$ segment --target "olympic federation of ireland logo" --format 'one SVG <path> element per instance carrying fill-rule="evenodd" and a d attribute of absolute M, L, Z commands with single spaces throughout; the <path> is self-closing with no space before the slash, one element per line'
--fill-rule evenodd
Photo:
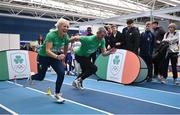
<path fill-rule="evenodd" d="M 26 67 L 26 64 L 25 57 L 26 59 L 25 54 L 12 54 L 11 57 L 12 66 L 15 72 L 21 73 L 21 72 L 25 71 Z"/>
<path fill-rule="evenodd" d="M 14 62 L 17 64 L 22 64 L 24 60 L 22 59 L 20 55 L 16 55 L 18 56 L 15 56 Z"/>
<path fill-rule="evenodd" d="M 113 60 L 113 64 L 118 65 L 120 61 L 119 57 L 120 56 L 116 55 Z"/>
<path fill-rule="evenodd" d="M 112 57 L 111 66 L 112 67 L 111 70 L 112 74 L 115 75 L 120 71 L 120 55 L 115 55 Z"/>

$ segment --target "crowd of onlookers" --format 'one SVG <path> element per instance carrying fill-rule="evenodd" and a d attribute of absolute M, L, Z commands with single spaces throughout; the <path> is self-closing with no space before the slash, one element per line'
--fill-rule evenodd
<path fill-rule="evenodd" d="M 177 64 L 179 49 L 179 35 L 177 31 L 176 33 L 176 24 L 174 23 L 170 23 L 168 27 L 168 31 L 166 33 L 162 27 L 160 27 L 157 21 L 151 22 L 147 22 L 145 25 L 145 30 L 141 34 L 137 26 L 135 28 L 133 20 L 129 19 L 131 20 L 127 20 L 127 27 L 123 28 L 122 32 L 118 31 L 118 26 L 116 25 L 106 25 L 104 26 L 107 31 L 107 33 L 105 37 L 106 45 L 106 49 L 110 50 L 112 48 L 129 50 L 140 56 L 145 62 L 148 68 L 148 72 L 147 81 L 148 82 L 152 81 L 153 77 L 159 79 L 162 83 L 166 84 L 166 79 L 168 75 L 169 60 L 171 60 L 171 63 L 173 75 L 173 83 L 176 85 L 180 84 L 177 80 L 178 76 L 177 71 Z M 65 61 L 66 65 L 66 74 L 69 75 L 76 75 L 80 73 L 80 68 L 78 64 L 74 58 L 74 54 L 73 53 L 74 49 L 80 46 L 82 44 L 79 42 L 74 42 L 76 43 L 71 43 L 69 46 L 67 55 Z M 43 39 L 42 36 L 40 36 L 36 45 L 31 46 L 31 44 L 27 44 L 26 46 L 22 46 L 21 49 L 33 51 L 38 51 L 38 50 L 43 43 Z M 95 62 L 97 55 L 101 54 L 100 50 L 97 51 L 91 54 L 90 58 L 91 58 L 93 63 Z M 93 35 L 92 32 L 91 27 L 87 27 L 87 34 L 85 35 L 89 36 Z"/>
<path fill-rule="evenodd" d="M 37 41 L 28 42 L 22 45 L 20 45 L 20 49 L 23 50 L 33 51 L 37 52 L 38 50 L 42 45 L 44 40 L 42 35 L 39 35 L 38 39 L 37 40 Z"/>
<path fill-rule="evenodd" d="M 133 21 L 133 20 L 129 19 L 131 20 L 127 20 L 127 27 L 125 27 L 122 31 L 122 32 L 118 31 L 118 27 L 115 25 L 109 25 L 105 26 L 105 27 L 107 31 L 107 36 L 105 37 L 107 50 L 108 49 L 114 48 L 121 49 L 125 49 L 133 52 L 138 55 L 145 61 L 148 68 L 148 72 L 147 81 L 148 82 L 152 81 L 153 77 L 159 79 L 162 83 L 166 84 L 166 79 L 168 75 L 169 60 L 171 60 L 172 71 L 173 75 L 173 82 L 175 85 L 179 85 L 179 83 L 177 80 L 178 76 L 177 71 L 177 64 L 179 49 L 179 35 L 177 31 L 176 33 L 176 24 L 174 23 L 170 23 L 168 27 L 168 31 L 166 33 L 162 27 L 160 27 L 157 21 L 152 22 L 148 22 L 145 24 L 145 28 L 144 32 L 140 33 L 137 27 L 134 26 Z"/>

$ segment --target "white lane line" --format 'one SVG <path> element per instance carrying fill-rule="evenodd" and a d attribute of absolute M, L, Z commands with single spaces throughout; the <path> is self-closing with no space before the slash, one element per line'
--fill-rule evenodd
<path fill-rule="evenodd" d="M 67 99 L 65 100 L 68 101 L 68 102 L 76 104 L 90 109 L 100 112 L 104 114 L 110 115 L 114 115 L 112 113 L 101 110 L 87 105 L 79 103 L 78 102 Z M 28 89 L 34 91 L 35 91 L 42 94 L 47 94 L 47 93 L 33 88 L 29 87 L 24 87 Z M 23 87 L 25 86 L 22 85 L 17 83 L 15 85 Z M 8 83 L 15 84 L 13 82 L 7 81 Z M 53 96 L 53 95 L 52 94 L 52 96 Z"/>
<path fill-rule="evenodd" d="M 155 89 L 143 87 L 131 85 L 125 87 L 129 87 L 134 88 L 134 87 L 139 89 L 143 89 L 153 91 L 166 93 L 175 95 L 179 95 L 180 97 L 180 93 L 170 92 L 171 91 L 166 91 Z M 112 82 L 99 81 L 102 82 L 107 83 L 115 85 L 119 85 L 120 87 L 120 85 L 123 86 L 122 84 L 112 83 L 114 82 L 110 83 Z M 154 83 L 154 82 L 153 81 L 153 83 Z M 163 87 L 163 84 L 162 85 Z M 178 86 L 177 85 L 177 87 L 178 87 Z"/>
<path fill-rule="evenodd" d="M 105 91 L 94 89 L 85 87 L 85 89 L 89 89 L 90 90 L 99 92 L 113 95 L 121 97 L 123 97 L 131 99 L 140 101 L 149 103 L 163 106 L 176 109 L 180 109 L 180 107 L 178 107 L 170 105 L 160 103 L 146 100 L 144 99 L 137 98 L 124 95 L 117 94 Z M 48 81 L 55 82 L 55 81 L 49 79 L 45 79 Z M 72 85 L 68 83 L 64 83 L 62 84 L 70 85 L 70 86 Z"/>
<path fill-rule="evenodd" d="M 0 107 L 4 109 L 14 115 L 18 115 L 18 113 L 17 113 L 12 110 L 1 104 L 0 103 Z"/>
<path fill-rule="evenodd" d="M 175 95 L 179 95 L 180 97 L 180 93 L 178 93 L 166 91 L 155 89 L 143 87 L 131 85 L 127 86 L 125 86 L 126 87 L 136 88 L 148 90 L 153 91 L 161 92 Z M 106 81 L 98 81 L 98 82 L 102 82 L 106 84 L 112 84 L 118 86 L 123 86 L 124 87 L 124 85 L 122 84 L 115 83 Z M 97 82 L 97 80 L 87 78 L 89 79 L 86 80 L 92 81 L 96 81 Z M 51 79 L 46 78 L 45 81 L 46 79 L 51 80 Z M 177 87 L 179 87 L 178 85 Z M 153 83 L 154 83 L 154 82 L 153 81 Z M 155 83 L 156 83 L 156 82 L 155 81 Z M 163 84 L 162 85 L 163 87 Z"/>
<path fill-rule="evenodd" d="M 164 93 L 176 95 L 180 96 L 180 93 L 178 93 L 166 91 L 155 89 L 148 88 L 137 86 L 133 86 L 139 89 L 144 89 L 152 91 L 163 92 Z"/>

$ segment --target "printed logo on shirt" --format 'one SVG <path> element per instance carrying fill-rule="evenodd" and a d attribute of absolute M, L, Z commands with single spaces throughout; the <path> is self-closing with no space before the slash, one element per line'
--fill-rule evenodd
<path fill-rule="evenodd" d="M 93 50 L 89 49 L 90 50 L 86 50 L 88 51 L 86 52 L 90 54 L 95 52 L 97 50 Z"/>

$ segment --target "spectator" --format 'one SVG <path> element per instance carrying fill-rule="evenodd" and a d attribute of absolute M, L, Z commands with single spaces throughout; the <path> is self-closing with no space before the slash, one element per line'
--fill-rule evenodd
<path fill-rule="evenodd" d="M 153 33 L 155 37 L 155 50 L 157 50 L 158 49 L 161 42 L 164 36 L 165 32 L 162 27 L 160 27 L 157 21 L 153 21 L 155 22 L 152 22 Z M 160 73 L 159 74 L 160 70 L 162 64 L 160 60 L 155 62 L 154 63 L 154 78 L 158 78 L 158 76 Z"/>
<path fill-rule="evenodd" d="M 91 27 L 87 27 L 87 36 L 89 36 L 93 35 Z"/>
<path fill-rule="evenodd" d="M 133 52 L 138 55 L 138 51 L 139 45 L 140 34 L 138 28 L 134 27 L 134 21 L 132 19 L 128 19 L 130 20 L 127 20 L 127 27 L 124 28 L 122 32 L 123 34 L 123 36 L 125 40 L 125 49 L 128 50 L 132 51 Z"/>
<path fill-rule="evenodd" d="M 42 35 L 40 34 L 36 45 L 35 48 L 36 46 L 36 51 L 40 50 L 39 49 L 43 44 L 44 40 Z"/>
<path fill-rule="evenodd" d="M 166 41 L 170 44 L 169 47 L 167 51 L 167 55 L 165 59 L 163 61 L 163 68 L 161 68 L 162 72 L 163 73 L 159 73 L 161 74 L 160 79 L 162 83 L 166 83 L 167 82 L 166 79 L 168 75 L 168 72 L 169 60 L 171 60 L 171 64 L 173 75 L 173 80 L 174 78 L 173 82 L 175 85 L 179 85 L 179 82 L 177 80 L 178 76 L 177 71 L 177 62 L 179 50 L 179 36 L 178 32 L 175 32 L 176 28 L 176 24 L 175 23 L 171 23 L 170 25 L 169 23 L 168 30 L 167 34 L 166 32 L 162 41 Z"/>
<path fill-rule="evenodd" d="M 112 29 L 111 25 L 106 25 L 105 28 L 107 32 L 106 33 L 105 39 L 106 43 L 105 45 L 107 50 L 111 48 L 111 46 L 109 45 L 111 45 L 110 41 L 112 32 Z"/>
<path fill-rule="evenodd" d="M 151 29 L 152 27 L 151 22 L 147 22 L 146 25 L 146 27 L 145 32 L 141 33 L 140 40 L 140 55 L 145 62 L 146 62 L 148 69 L 148 73 L 147 82 L 153 81 L 152 80 L 152 72 L 153 68 L 152 57 L 154 46 L 154 41 L 155 39 L 153 33 L 152 34 Z"/>
<path fill-rule="evenodd" d="M 110 37 L 110 41 L 109 39 L 110 43 L 110 47 L 113 48 L 121 49 L 124 48 L 124 41 L 123 34 L 122 33 L 118 31 L 118 29 L 117 25 L 112 25 L 112 33 Z"/>

